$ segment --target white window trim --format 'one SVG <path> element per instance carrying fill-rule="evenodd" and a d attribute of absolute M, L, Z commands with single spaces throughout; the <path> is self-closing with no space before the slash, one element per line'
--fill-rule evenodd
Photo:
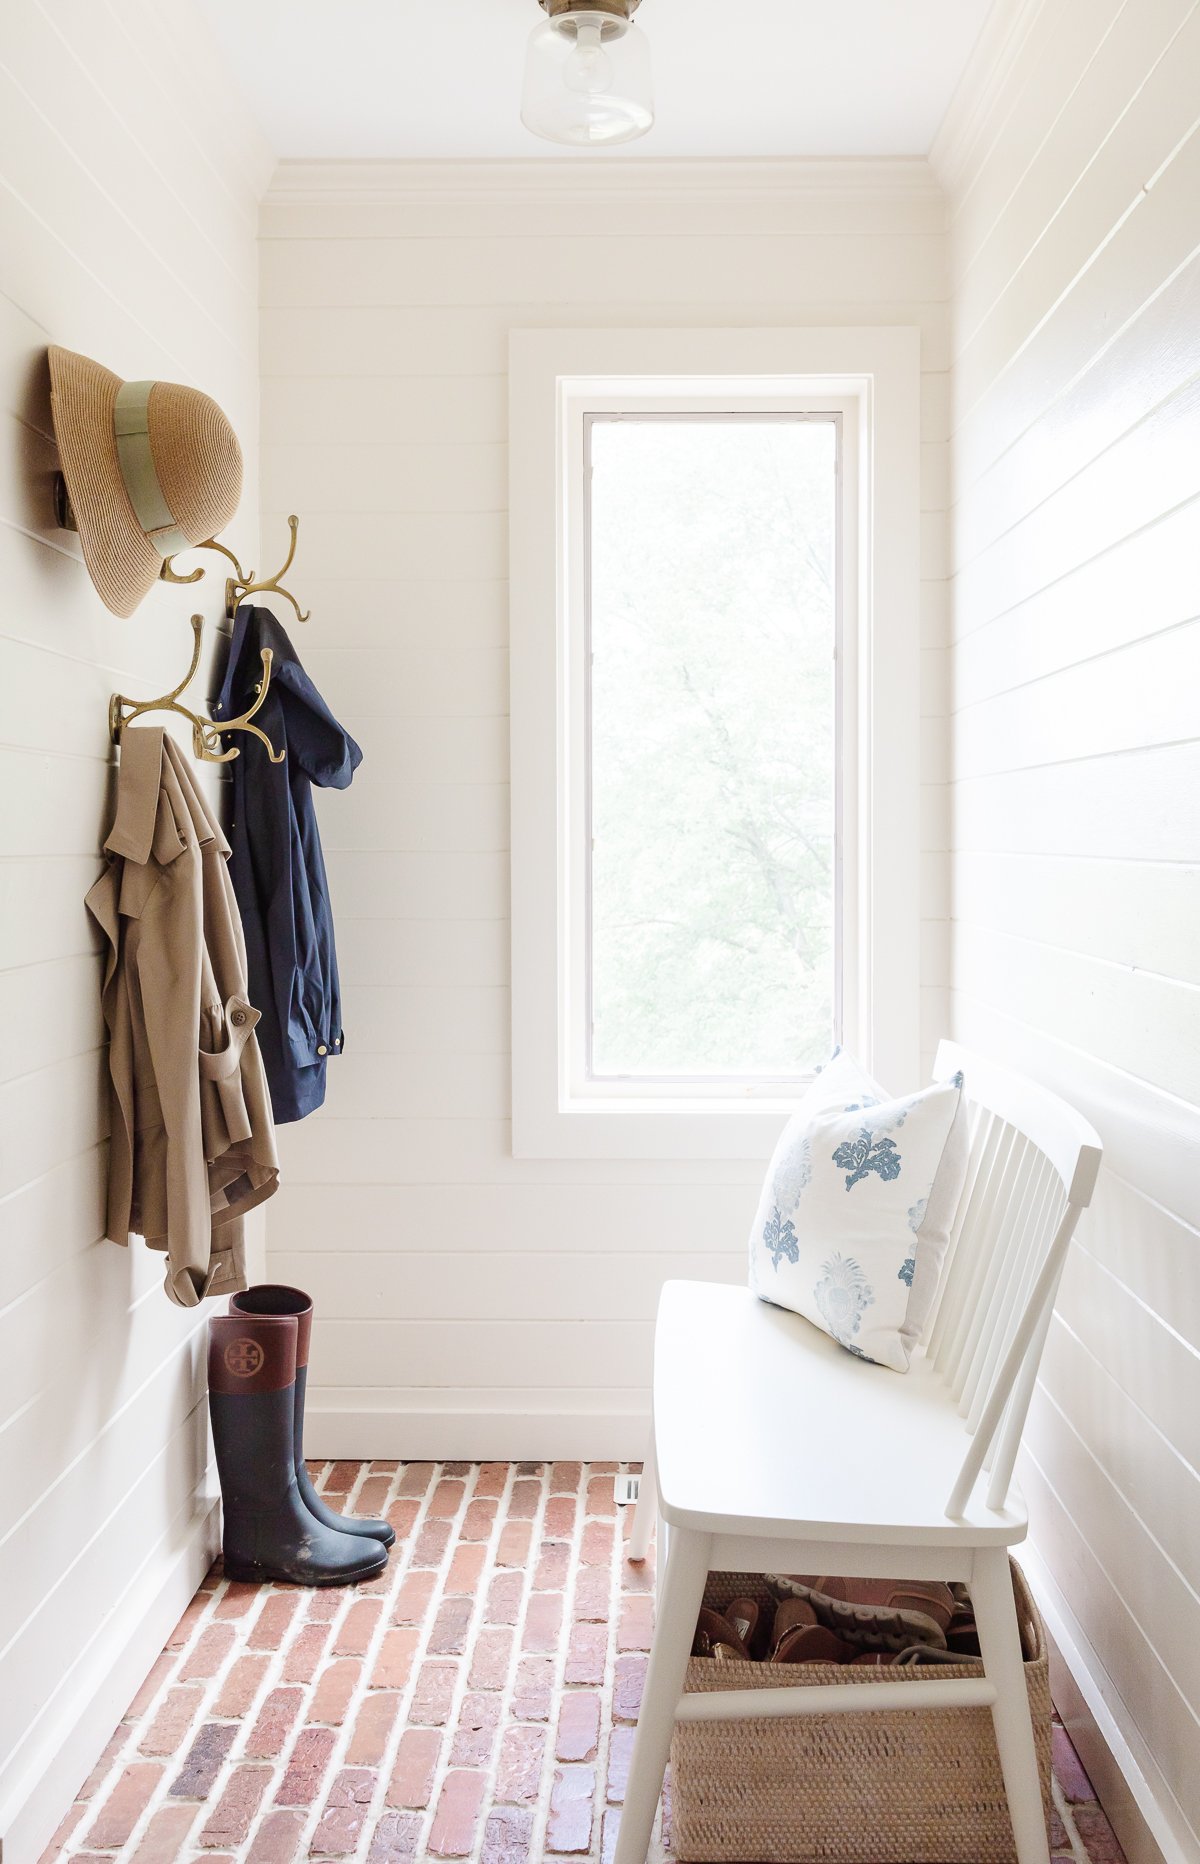
<path fill-rule="evenodd" d="M 919 331 L 905 326 L 835 329 L 649 330 L 519 330 L 510 337 L 510 416 L 513 1152 L 521 1157 L 757 1159 L 769 1156 L 791 1101 L 745 1096 L 594 1098 L 571 1088 L 572 896 L 578 885 L 569 860 L 572 707 L 577 720 L 581 682 L 566 653 L 568 585 L 579 551 L 562 532 L 567 465 L 584 411 L 670 387 L 695 405 L 716 407 L 741 394 L 812 407 L 814 398 L 839 407 L 857 471 L 856 599 L 843 615 L 857 665 L 857 731 L 849 782 L 857 816 L 848 839 L 854 871 L 842 875 L 847 935 L 857 960 L 844 979 L 843 1019 L 847 1044 L 888 1084 L 915 1086 L 919 1067 L 920 822 L 919 723 Z"/>

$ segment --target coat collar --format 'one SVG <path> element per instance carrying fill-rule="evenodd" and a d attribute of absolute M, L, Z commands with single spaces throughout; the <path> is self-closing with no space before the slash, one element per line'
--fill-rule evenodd
<path fill-rule="evenodd" d="M 168 864 L 184 852 L 190 842 L 215 842 L 219 853 L 227 857 L 231 849 L 195 782 L 192 770 L 176 742 L 160 727 L 130 728 L 122 732 L 117 807 L 113 828 L 105 843 L 106 852 L 145 865 L 152 856 L 158 864 Z"/>

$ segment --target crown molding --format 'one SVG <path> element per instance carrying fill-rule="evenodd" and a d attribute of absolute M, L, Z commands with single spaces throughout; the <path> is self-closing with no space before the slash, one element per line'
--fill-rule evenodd
<path fill-rule="evenodd" d="M 996 103 L 1048 0 L 995 0 L 932 142 L 929 155 L 929 167 L 948 197 L 953 198 L 963 186 Z"/>
<path fill-rule="evenodd" d="M 292 160 L 279 163 L 264 197 L 265 206 L 396 205 L 443 202 L 504 205 L 544 202 L 622 203 L 631 200 L 667 202 L 683 199 L 741 202 L 823 198 L 844 201 L 943 201 L 941 185 L 925 158 L 898 157 L 831 160 L 800 158 L 768 160 L 645 159 L 387 160 Z"/>

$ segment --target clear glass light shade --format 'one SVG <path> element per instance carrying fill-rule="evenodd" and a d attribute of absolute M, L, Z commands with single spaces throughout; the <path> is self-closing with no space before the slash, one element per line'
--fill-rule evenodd
<path fill-rule="evenodd" d="M 654 122 L 652 70 L 646 35 L 634 25 L 600 12 L 580 11 L 534 26 L 528 45 L 521 116 L 526 127 L 539 136 L 558 143 L 586 147 L 596 147 L 630 141 L 644 134 Z"/>

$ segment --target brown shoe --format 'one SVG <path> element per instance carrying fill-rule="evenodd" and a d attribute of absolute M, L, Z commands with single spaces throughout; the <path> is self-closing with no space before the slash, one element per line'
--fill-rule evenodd
<path fill-rule="evenodd" d="M 735 1628 L 724 1616 L 708 1608 L 701 1608 L 692 1647 L 693 1656 L 713 1657 L 720 1654 L 722 1660 L 727 1661 L 731 1659 L 750 1660 L 750 1652 Z"/>

